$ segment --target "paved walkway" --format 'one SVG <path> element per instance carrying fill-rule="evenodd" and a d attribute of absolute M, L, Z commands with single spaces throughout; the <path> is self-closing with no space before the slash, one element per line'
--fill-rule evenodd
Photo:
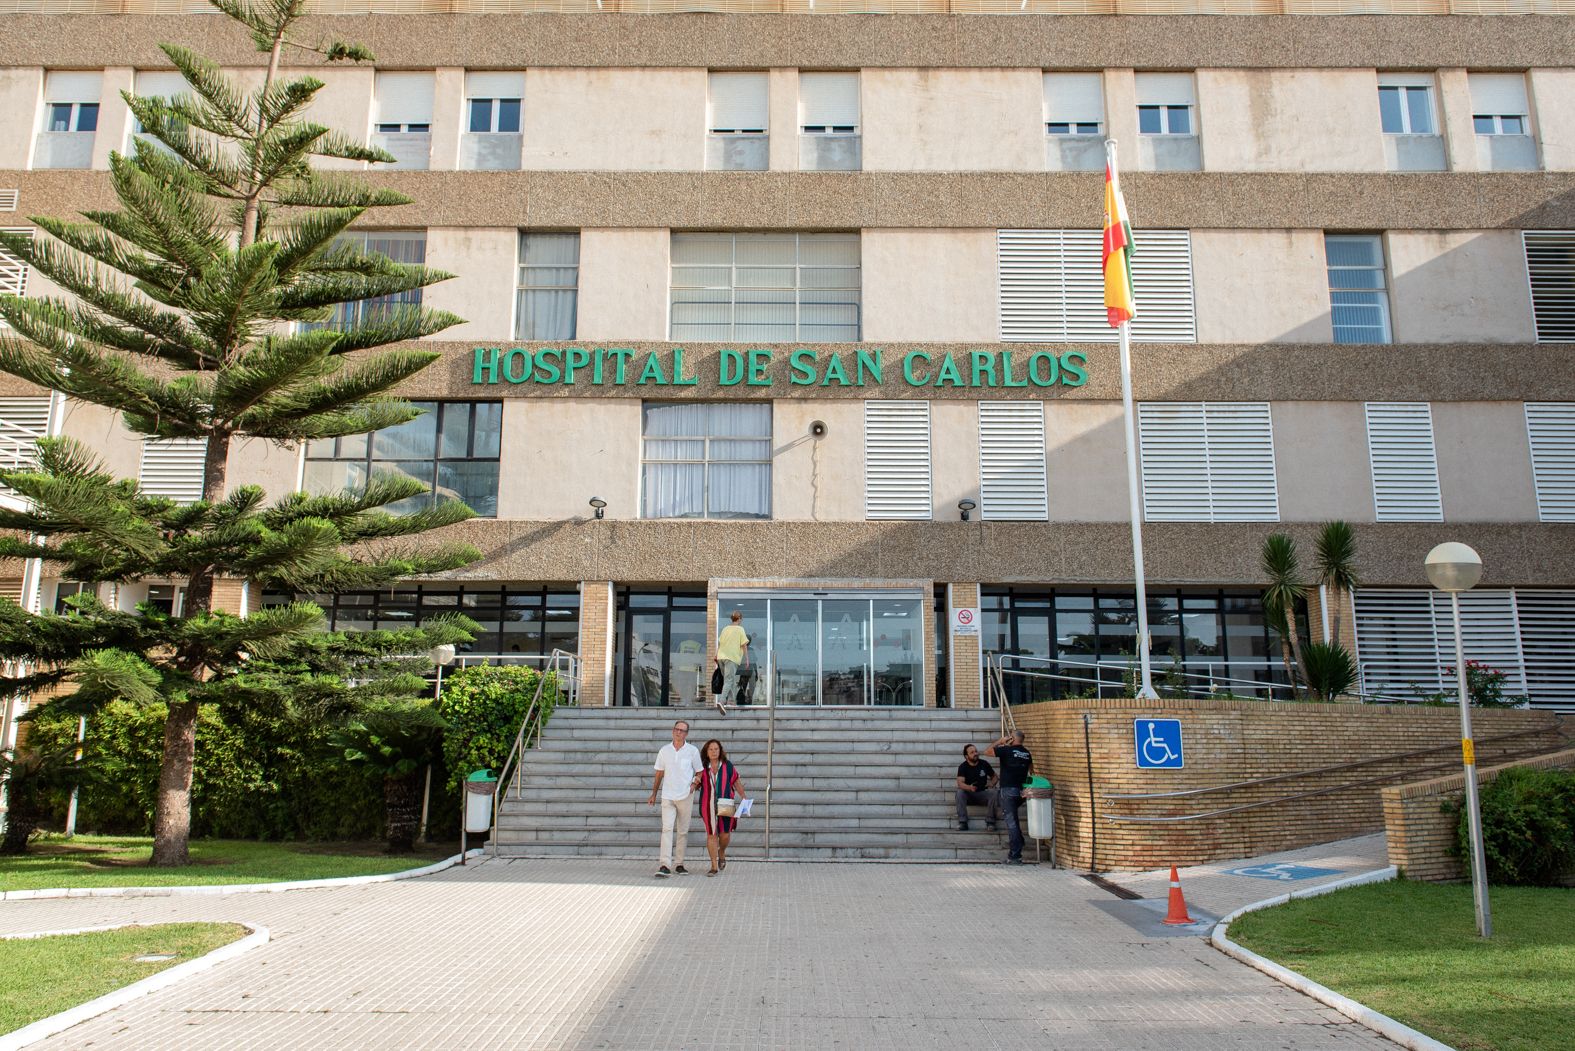
<path fill-rule="evenodd" d="M 269 926 L 273 942 L 174 988 L 152 995 L 44 1042 L 50 1048 L 334 1048 L 689 1049 L 782 1048 L 1166 1051 L 1369 1049 L 1394 1047 L 1343 1017 L 1214 951 L 1195 932 L 1153 928 L 1154 902 L 1122 901 L 1070 871 L 982 866 L 734 863 L 718 879 L 697 874 L 656 882 L 643 862 L 585 861 L 490 861 L 407 882 L 292 893 L 0 902 L 0 928 L 25 931 L 136 920 L 247 919 Z M 1199 881 L 1196 895 L 1217 910 L 1234 904 Z M 1277 892 L 1270 882 L 1221 877 L 1250 885 L 1249 901 Z"/>

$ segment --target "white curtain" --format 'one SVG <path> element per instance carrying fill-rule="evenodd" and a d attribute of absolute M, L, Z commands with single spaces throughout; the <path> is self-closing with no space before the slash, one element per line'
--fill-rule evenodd
<path fill-rule="evenodd" d="M 771 405 L 746 403 L 702 404 L 646 404 L 644 411 L 644 462 L 642 466 L 642 518 L 769 518 L 771 505 Z"/>
<path fill-rule="evenodd" d="M 556 341 L 573 340 L 576 334 L 577 288 L 579 237 L 577 233 L 522 233 L 520 237 L 519 254 L 520 264 L 515 337 L 520 340 Z"/>

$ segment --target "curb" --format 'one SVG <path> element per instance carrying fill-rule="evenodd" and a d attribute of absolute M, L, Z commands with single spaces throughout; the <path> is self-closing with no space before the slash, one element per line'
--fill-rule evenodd
<path fill-rule="evenodd" d="M 268 942 L 270 937 L 268 929 L 258 924 L 242 921 L 226 921 L 239 923 L 251 932 L 244 937 L 215 949 L 198 958 L 179 964 L 74 1007 L 31 1023 L 22 1028 L 0 1036 L 0 1051 L 12 1051 L 25 1047 L 204 971 Z M 110 930 L 148 925 L 129 923 L 115 925 L 0 936 L 0 940 L 25 940 L 45 937 Z"/>
<path fill-rule="evenodd" d="M 390 873 L 311 880 L 281 881 L 263 883 L 153 887 L 52 888 L 30 890 L 0 891 L 0 901 L 11 901 L 68 898 L 146 897 L 160 897 L 180 894 L 201 895 L 225 895 L 241 893 L 270 893 L 309 889 L 355 886 L 365 884 L 391 882 L 434 874 L 459 864 L 462 856 L 457 854 L 446 859 L 418 868 Z M 484 849 L 478 848 L 465 853 L 466 859 L 483 856 Z M 6 1046 L 0 1043 L 0 1051 Z"/>
<path fill-rule="evenodd" d="M 1295 899 L 1313 897 L 1348 887 L 1391 880 L 1399 875 L 1395 866 L 1384 868 L 1314 887 L 1268 898 L 1237 909 L 1218 921 L 1208 938 L 1209 943 L 1225 954 L 1262 972 L 1290 987 L 1320 1002 L 1410 1051 L 1456 1051 L 1451 1046 L 1438 1041 L 1358 1002 L 1317 983 L 1297 972 L 1265 958 L 1230 940 L 1226 934 L 1229 924 L 1246 913 L 1283 904 Z"/>

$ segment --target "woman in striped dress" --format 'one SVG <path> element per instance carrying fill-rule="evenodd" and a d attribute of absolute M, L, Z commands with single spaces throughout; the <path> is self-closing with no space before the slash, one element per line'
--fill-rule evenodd
<path fill-rule="evenodd" d="M 717 799 L 731 799 L 735 806 L 743 794 L 743 786 L 736 769 L 726 756 L 725 750 L 719 740 L 710 739 L 701 750 L 704 768 L 700 776 L 699 805 L 707 836 L 707 848 L 711 861 L 711 867 L 707 875 L 714 876 L 726 867 L 726 852 L 736 820 L 732 815 L 718 813 Z"/>

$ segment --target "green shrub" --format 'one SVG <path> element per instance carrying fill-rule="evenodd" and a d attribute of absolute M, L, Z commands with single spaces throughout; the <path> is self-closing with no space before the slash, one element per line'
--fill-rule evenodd
<path fill-rule="evenodd" d="M 1481 788 L 1480 796 L 1484 851 L 1490 884 L 1557 886 L 1575 876 L 1575 771 L 1511 766 Z M 1456 856 L 1469 857 L 1469 821 L 1464 807 L 1458 805 Z"/>
<path fill-rule="evenodd" d="M 542 675 L 536 669 L 520 666 L 476 666 L 464 668 L 444 677 L 438 708 L 447 725 L 442 751 L 449 774 L 447 786 L 452 792 L 470 772 L 483 768 L 497 771 L 507 759 Z M 544 723 L 562 698 L 555 676 L 550 674 L 543 693 Z"/>
<path fill-rule="evenodd" d="M 1348 692 L 1357 681 L 1358 673 L 1356 661 L 1349 651 L 1339 643 L 1314 641 L 1303 645 L 1303 673 L 1311 691 L 1320 700 L 1331 701 Z"/>

